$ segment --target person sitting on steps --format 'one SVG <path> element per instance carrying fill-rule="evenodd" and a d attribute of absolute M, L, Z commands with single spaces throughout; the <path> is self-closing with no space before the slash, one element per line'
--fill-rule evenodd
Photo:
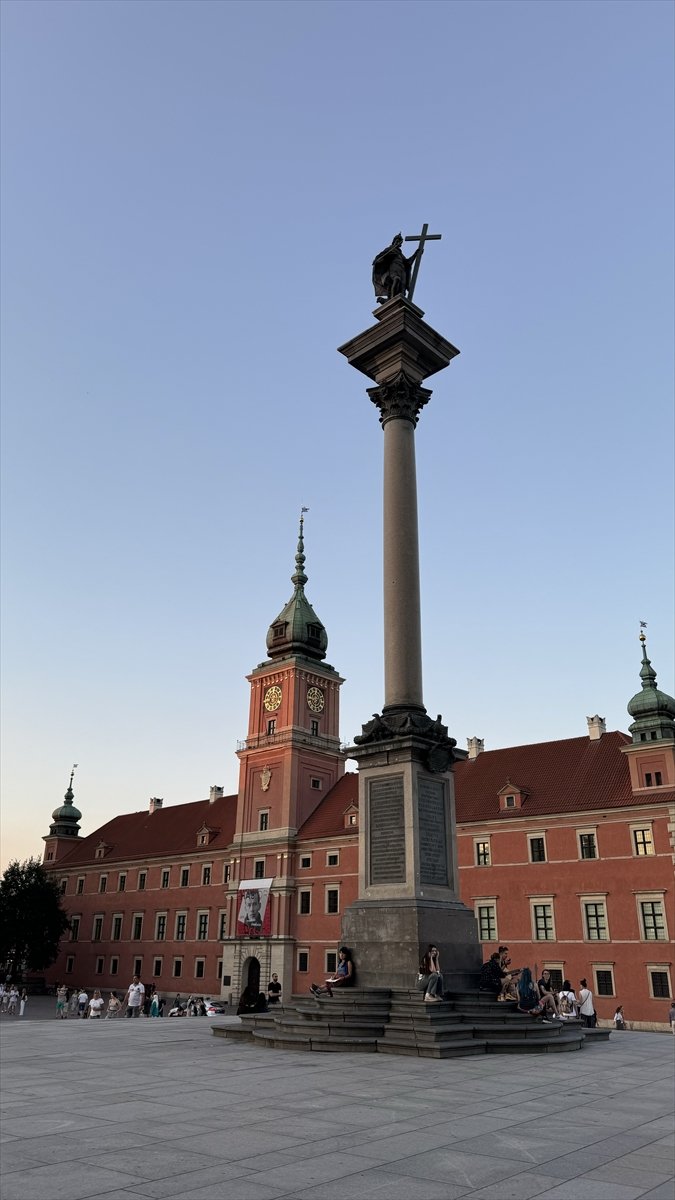
<path fill-rule="evenodd" d="M 339 948 L 339 962 L 335 974 L 325 980 L 323 987 L 313 983 L 309 990 L 316 997 L 323 995 L 332 996 L 334 988 L 339 987 L 352 986 L 354 981 L 354 968 L 351 951 L 345 945 Z"/>
<path fill-rule="evenodd" d="M 535 1017 L 543 1015 L 545 1023 L 551 1023 L 551 1019 L 555 1017 L 555 1007 L 552 997 L 547 994 L 542 997 L 538 995 L 537 989 L 532 979 L 530 968 L 525 966 L 521 971 L 518 986 L 518 1011 Z"/>
<path fill-rule="evenodd" d="M 438 948 L 433 944 L 429 944 L 425 953 L 421 960 L 417 981 L 417 990 L 424 992 L 424 1002 L 429 1003 L 440 1003 L 443 998 L 443 980 L 440 962 L 440 956 Z"/>

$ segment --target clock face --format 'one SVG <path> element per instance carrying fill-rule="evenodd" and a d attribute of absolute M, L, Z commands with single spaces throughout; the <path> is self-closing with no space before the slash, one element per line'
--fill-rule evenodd
<path fill-rule="evenodd" d="M 316 713 L 320 713 L 323 710 L 325 701 L 323 692 L 319 687 L 313 686 L 307 690 L 307 702 L 309 709 Z"/>
<path fill-rule="evenodd" d="M 282 693 L 281 688 L 277 685 L 273 685 L 267 689 L 264 695 L 264 706 L 267 711 L 275 711 L 280 707 L 282 699 Z"/>

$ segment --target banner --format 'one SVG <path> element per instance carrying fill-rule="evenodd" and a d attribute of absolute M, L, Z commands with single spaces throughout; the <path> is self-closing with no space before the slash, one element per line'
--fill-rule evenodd
<path fill-rule="evenodd" d="M 269 901 L 270 889 L 274 879 L 269 879 L 256 879 L 240 881 L 238 890 L 237 905 L 236 936 L 252 937 L 271 936 L 271 905 Z"/>

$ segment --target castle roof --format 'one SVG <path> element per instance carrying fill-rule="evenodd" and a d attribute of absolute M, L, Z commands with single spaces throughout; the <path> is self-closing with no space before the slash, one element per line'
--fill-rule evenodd
<path fill-rule="evenodd" d="M 358 807 L 358 773 L 350 772 L 343 775 L 301 827 L 298 833 L 298 839 L 303 841 L 340 834 L 345 831 L 345 814 L 348 809 Z"/>

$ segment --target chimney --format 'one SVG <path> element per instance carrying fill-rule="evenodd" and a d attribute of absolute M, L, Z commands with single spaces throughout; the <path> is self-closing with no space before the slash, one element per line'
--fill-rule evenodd
<path fill-rule="evenodd" d="M 588 735 L 590 740 L 598 740 L 607 732 L 606 727 L 606 719 L 597 715 L 587 717 Z"/>
<path fill-rule="evenodd" d="M 209 803 L 213 803 L 216 799 L 221 798 L 224 794 L 224 787 L 222 786 L 215 785 L 210 787 Z"/>
<path fill-rule="evenodd" d="M 151 814 L 158 810 L 162 808 L 163 802 L 162 798 L 154 797 L 150 799 L 149 806 L 149 813 Z"/>
<path fill-rule="evenodd" d="M 475 760 L 480 753 L 484 751 L 485 747 L 484 739 L 476 737 L 467 738 L 468 756 L 468 760 Z"/>

